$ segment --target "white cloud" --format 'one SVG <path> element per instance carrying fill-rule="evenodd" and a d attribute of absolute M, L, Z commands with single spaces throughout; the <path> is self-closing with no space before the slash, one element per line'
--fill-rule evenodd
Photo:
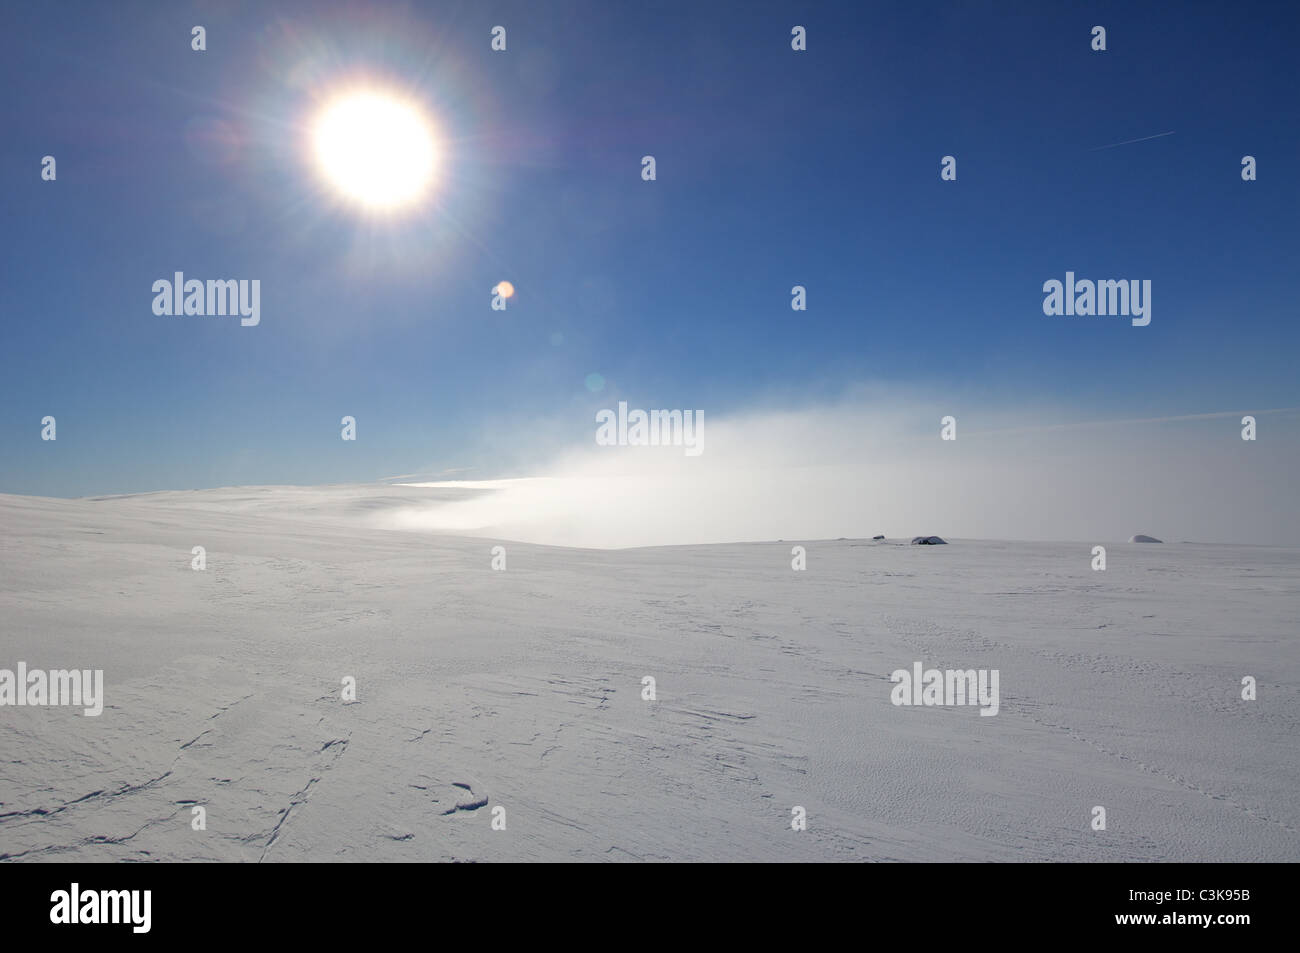
<path fill-rule="evenodd" d="M 1300 511 L 1292 488 L 1300 455 L 1295 412 L 1258 410 L 1259 440 L 1243 442 L 1237 412 L 1075 423 L 1050 409 L 977 408 L 964 401 L 886 400 L 881 390 L 864 390 L 836 405 L 755 412 L 728 418 L 706 415 L 705 452 L 689 458 L 678 448 L 602 447 L 587 444 L 530 467 L 531 479 L 454 483 L 486 491 L 471 498 L 394 510 L 374 517 L 385 525 L 405 529 L 481 534 L 542 543 L 600 548 L 727 541 L 939 534 L 945 537 L 1119 541 L 1143 531 L 1167 540 L 1292 543 L 1300 536 Z M 957 417 L 957 441 L 940 441 L 940 417 Z"/>

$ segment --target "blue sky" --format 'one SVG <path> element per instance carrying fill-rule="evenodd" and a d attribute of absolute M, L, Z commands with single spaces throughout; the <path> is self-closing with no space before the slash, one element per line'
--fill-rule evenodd
<path fill-rule="evenodd" d="M 1295 120 L 1300 12 L 1290 5 L 1131 4 L 793 3 L 53 4 L 11 9 L 2 42 L 3 310 L 0 319 L 0 492 L 63 496 L 241 484 L 346 482 L 465 468 L 464 476 L 524 475 L 513 434 L 532 431 L 590 443 L 594 411 L 622 398 L 642 407 L 701 408 L 714 417 L 836 400 L 861 383 L 962 407 L 1008 408 L 1026 423 L 1176 415 L 1300 406 L 1295 366 L 1300 126 Z M 397 221 L 370 220 L 325 195 L 301 147 L 320 101 L 359 71 L 419 96 L 441 131 L 446 152 L 434 201 Z M 1070 270 L 1082 277 L 1151 279 L 1153 322 L 1044 316 L 1042 282 Z M 180 270 L 189 277 L 261 279 L 261 322 L 153 315 L 151 283 Z M 490 288 L 507 278 L 519 291 L 504 313 L 489 309 Z M 958 181 L 940 182 L 940 157 L 957 157 Z M 790 311 L 792 285 L 808 287 L 808 311 Z M 357 442 L 339 440 L 342 415 L 358 418 Z M 808 51 L 790 50 L 792 25 L 808 27 Z M 1241 181 L 1240 158 L 1257 157 L 1259 181 Z M 57 416 L 58 441 L 40 441 L 40 419 Z M 508 51 L 490 51 L 490 28 L 507 27 Z M 1093 24 L 1107 27 L 1107 52 L 1089 49 Z M 207 51 L 190 50 L 191 25 L 206 26 Z M 658 181 L 640 180 L 642 155 L 656 156 Z M 43 155 L 57 157 L 57 181 L 41 181 Z M 1174 135 L 1101 150 L 1097 147 L 1171 131 Z M 607 382 L 597 394 L 584 383 L 595 372 Z"/>

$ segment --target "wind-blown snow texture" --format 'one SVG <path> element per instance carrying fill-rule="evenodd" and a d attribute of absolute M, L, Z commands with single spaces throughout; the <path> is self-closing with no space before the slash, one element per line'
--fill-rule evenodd
<path fill-rule="evenodd" d="M 791 542 L 594 551 L 507 543 L 508 570 L 490 569 L 491 540 L 372 529 L 373 513 L 441 497 L 420 488 L 257 488 L 70 501 L 0 495 L 0 667 L 104 668 L 106 709 L 97 719 L 70 708 L 0 707 L 0 857 L 13 860 L 1073 860 L 1300 861 L 1296 621 L 1300 549 L 1245 546 L 1108 544 L 1108 570 L 1094 573 L 1087 544 L 955 541 L 940 548 L 864 541 L 806 542 L 808 571 L 791 571 Z M 916 661 L 938 668 L 998 668 L 1002 710 L 893 707 L 889 674 Z M 359 701 L 340 702 L 341 678 L 357 678 Z M 1258 678 L 1258 701 L 1240 700 L 1242 676 Z M 1090 830 L 1092 806 L 1106 807 L 1108 830 Z M 206 806 L 207 831 L 191 830 L 192 805 Z M 808 830 L 790 829 L 793 805 L 808 809 Z M 658 701 L 641 700 L 642 676 L 657 679 Z M 207 548 L 207 571 L 189 568 L 194 545 Z M 489 811 L 504 805 L 508 829 L 492 831 Z"/>

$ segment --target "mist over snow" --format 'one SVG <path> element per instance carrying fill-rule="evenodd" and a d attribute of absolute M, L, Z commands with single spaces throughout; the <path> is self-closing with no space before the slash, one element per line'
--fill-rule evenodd
<path fill-rule="evenodd" d="M 920 535 L 1033 540 L 1126 541 L 1139 529 L 1169 541 L 1289 544 L 1300 538 L 1300 515 L 1290 483 L 1300 461 L 1298 416 L 1290 410 L 1260 417 L 1268 439 L 1242 441 L 1236 412 L 1188 417 L 1084 420 L 1069 412 L 961 411 L 959 406 L 902 404 L 862 398 L 821 406 L 704 418 L 701 455 L 690 458 L 681 447 L 596 446 L 594 440 L 549 456 L 533 438 L 541 432 L 553 437 L 558 428 L 546 422 L 521 423 L 516 446 L 528 448 L 534 462 L 516 464 L 525 478 L 420 482 L 418 486 L 482 490 L 457 499 L 404 506 L 373 515 L 374 524 L 389 528 L 488 535 L 540 543 L 607 548 L 758 540 Z M 940 440 L 940 419 L 949 413 L 956 417 L 956 440 Z M 498 431 L 495 445 L 512 443 Z"/>

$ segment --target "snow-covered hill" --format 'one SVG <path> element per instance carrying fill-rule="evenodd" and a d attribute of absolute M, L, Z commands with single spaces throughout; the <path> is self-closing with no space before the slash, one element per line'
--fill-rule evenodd
<path fill-rule="evenodd" d="M 434 499 L 420 487 L 244 488 L 76 501 L 0 496 L 0 668 L 103 669 L 106 707 L 98 718 L 69 707 L 0 707 L 0 857 L 25 860 L 1084 860 L 1300 861 L 1299 549 L 1223 545 L 950 541 L 951 546 L 910 546 L 907 539 L 774 542 L 595 551 L 374 528 L 375 517 Z M 977 707 L 893 706 L 890 673 L 917 663 L 940 669 L 995 669 L 1001 674 L 999 714 L 982 718 Z M 1107 570 L 1092 571 L 1092 544 L 1107 544 Z M 1258 679 L 1258 700 L 1242 701 L 1242 677 Z M 793 546 L 806 547 L 806 571 L 792 570 Z M 791 830 L 792 808 L 806 809 L 807 830 Z M 346 677 L 356 678 L 357 702 L 340 700 Z M 1107 830 L 1092 830 L 1093 807 L 1105 807 Z M 206 570 L 192 570 L 193 547 L 205 547 Z M 505 571 L 492 569 L 494 545 L 504 546 Z M 194 806 L 206 811 L 206 830 L 193 830 Z M 656 700 L 643 700 L 645 676 L 654 678 Z M 496 807 L 504 808 L 505 830 L 492 829 Z"/>

